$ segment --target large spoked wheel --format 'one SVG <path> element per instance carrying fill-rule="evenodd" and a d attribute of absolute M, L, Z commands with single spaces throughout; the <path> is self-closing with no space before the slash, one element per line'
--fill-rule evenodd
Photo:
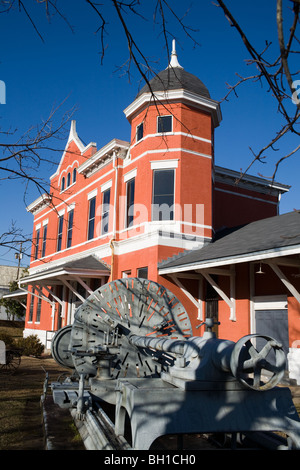
<path fill-rule="evenodd" d="M 21 360 L 21 354 L 17 351 L 8 351 L 10 350 L 6 351 L 6 363 L 0 365 L 0 370 L 5 373 L 9 374 L 13 374 L 18 368 L 20 364 Z"/>
<path fill-rule="evenodd" d="M 235 345 L 231 359 L 231 370 L 234 377 L 247 387 L 256 390 L 267 390 L 277 385 L 284 375 L 286 363 L 286 357 L 281 344 L 271 337 L 253 334 L 243 337 Z"/>
<path fill-rule="evenodd" d="M 155 351 L 145 348 L 138 348 L 129 341 L 129 334 L 154 338 L 184 339 L 192 336 L 192 329 L 189 317 L 183 306 L 173 293 L 161 285 L 153 281 L 139 278 L 123 278 L 111 282 L 99 288 L 80 306 L 76 312 L 71 334 L 70 349 L 74 352 L 72 356 L 77 373 L 96 377 L 99 368 L 96 355 L 83 353 L 87 351 L 92 351 L 95 346 L 110 344 L 118 347 L 118 354 L 111 354 L 111 379 L 131 378 L 160 377 L 161 372 L 167 369 L 175 359 L 168 354 L 161 351 Z M 58 343 L 57 348 L 60 356 L 61 347 Z"/>

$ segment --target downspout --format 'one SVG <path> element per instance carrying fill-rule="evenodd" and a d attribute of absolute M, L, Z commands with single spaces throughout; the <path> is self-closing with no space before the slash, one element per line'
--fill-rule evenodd
<path fill-rule="evenodd" d="M 111 254 L 111 280 L 113 280 L 114 270 L 114 259 L 115 253 L 114 248 L 115 250 L 114 242 L 115 244 L 116 230 L 116 222 L 117 202 L 117 195 L 118 175 L 118 166 L 116 163 L 117 158 L 116 153 L 114 150 L 113 155 L 113 167 L 115 171 L 115 179 L 114 198 L 114 202 L 113 223 L 113 233 L 112 238 L 110 242 Z"/>

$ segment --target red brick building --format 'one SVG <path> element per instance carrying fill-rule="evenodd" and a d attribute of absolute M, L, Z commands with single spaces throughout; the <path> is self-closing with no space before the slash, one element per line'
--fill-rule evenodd
<path fill-rule="evenodd" d="M 253 262 L 261 258 L 237 263 L 228 261 L 224 244 L 220 259 L 226 258 L 225 265 L 204 263 L 207 250 L 214 259 L 214 248 L 219 238 L 231 229 L 271 218 L 278 218 L 280 196 L 289 190 L 288 186 L 247 175 L 242 177 L 237 172 L 216 166 L 214 151 L 214 131 L 221 121 L 220 104 L 212 99 L 206 86 L 195 76 L 184 70 L 178 63 L 174 47 L 170 64 L 144 87 L 124 112 L 131 126 L 131 134 L 127 142 L 115 139 L 99 150 L 93 142 L 85 146 L 78 135 L 75 120 L 71 124 L 70 135 L 56 172 L 50 178 L 50 195 L 41 196 L 27 208 L 34 215 L 32 254 L 29 276 L 23 279 L 21 286 L 28 289 L 25 335 L 37 333 L 47 347 L 55 330 L 72 322 L 75 309 L 97 287 L 108 281 L 126 276 L 145 277 L 165 285 L 181 299 L 189 312 L 195 335 L 202 334 L 202 329 L 195 328 L 206 315 L 215 315 L 220 321 L 219 336 L 234 339 L 256 330 L 253 314 Z M 255 295 L 281 296 L 280 303 L 287 299 L 288 288 L 279 281 L 280 289 L 265 281 L 266 287 L 260 287 Z M 292 316 L 299 316 L 299 301 L 293 297 L 289 302 L 294 306 Z M 199 253 L 204 266 L 189 267 Z M 290 340 L 300 338 L 298 325 Z M 230 244 L 227 255 L 234 258 L 234 250 Z"/>

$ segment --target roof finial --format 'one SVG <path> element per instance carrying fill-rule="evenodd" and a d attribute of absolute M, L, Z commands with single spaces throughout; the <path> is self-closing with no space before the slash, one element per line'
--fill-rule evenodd
<path fill-rule="evenodd" d="M 182 68 L 179 63 L 177 58 L 176 47 L 176 43 L 175 39 L 173 39 L 172 44 L 172 49 L 171 60 L 169 66 L 169 68 L 173 68 L 175 67 Z"/>

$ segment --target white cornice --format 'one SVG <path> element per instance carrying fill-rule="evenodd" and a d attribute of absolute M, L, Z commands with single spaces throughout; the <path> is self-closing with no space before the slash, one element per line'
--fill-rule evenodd
<path fill-rule="evenodd" d="M 51 202 L 51 197 L 49 194 L 45 193 L 38 198 L 26 207 L 27 212 L 32 212 L 30 213 L 35 214 L 41 210 L 47 207 Z"/>
<path fill-rule="evenodd" d="M 80 174 L 88 175 L 92 173 L 97 168 L 102 166 L 106 160 L 111 158 L 114 151 L 119 152 L 124 152 L 124 155 L 120 155 L 124 158 L 126 156 L 126 152 L 130 146 L 129 142 L 123 141 L 118 139 L 114 139 L 100 149 L 92 156 L 79 166 L 77 172 Z"/>
<path fill-rule="evenodd" d="M 221 167 L 215 166 L 214 172 L 215 180 L 221 183 L 236 185 L 236 187 L 242 187 L 251 190 L 256 189 L 254 190 L 263 193 L 267 193 L 271 195 L 275 192 L 276 193 L 284 193 L 289 191 L 290 187 L 289 185 L 282 184 L 274 181 L 270 181 L 264 178 L 246 174 L 242 174 L 236 171 Z M 238 184 L 235 183 L 238 181 Z"/>
<path fill-rule="evenodd" d="M 221 111 L 219 103 L 216 101 L 199 95 L 183 89 L 179 89 L 177 90 L 171 90 L 153 93 L 149 92 L 144 93 L 140 96 L 124 110 L 126 118 L 128 119 L 143 106 L 151 104 L 159 104 L 159 102 L 164 102 L 179 101 L 187 103 L 210 113 L 212 116 L 214 127 L 217 127 L 220 123 L 222 119 Z"/>

